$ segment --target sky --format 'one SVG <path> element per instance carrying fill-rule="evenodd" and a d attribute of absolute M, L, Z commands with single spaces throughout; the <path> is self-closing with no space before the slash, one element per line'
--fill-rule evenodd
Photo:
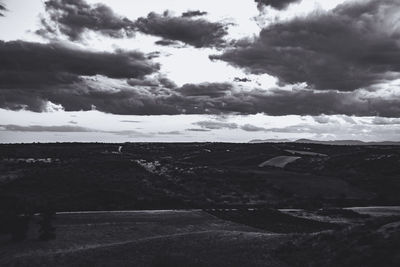
<path fill-rule="evenodd" d="M 302 138 L 326 140 L 400 141 L 400 2 L 395 0 L 242 0 L 233 2 L 229 0 L 145 0 L 0 0 L 0 143 L 43 142 L 245 142 L 255 139 L 283 139 L 294 140 Z"/>

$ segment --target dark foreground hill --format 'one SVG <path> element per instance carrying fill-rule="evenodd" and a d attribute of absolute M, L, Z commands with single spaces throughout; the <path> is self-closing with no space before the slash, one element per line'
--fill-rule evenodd
<path fill-rule="evenodd" d="M 195 210 L 163 211 L 61 213 L 55 216 L 54 226 L 57 230 L 57 238 L 46 242 L 37 241 L 35 225 L 32 226 L 27 237 L 23 242 L 11 243 L 0 236 L 1 257 L 0 266 L 148 266 L 153 267 L 168 266 L 172 267 L 197 266 L 233 267 L 240 266 L 277 266 L 281 267 L 292 266 L 397 266 L 400 262 L 398 254 L 400 227 L 400 217 L 358 218 L 343 225 L 336 225 L 336 229 L 317 232 L 323 224 L 284 216 L 277 211 L 264 210 L 257 213 L 256 222 L 261 223 L 260 214 L 268 215 L 274 214 L 272 223 L 267 215 L 264 219 L 263 228 L 278 229 L 279 233 L 245 225 L 253 220 L 252 211 L 213 211 L 217 217 L 203 211 Z M 241 212 L 249 219 L 241 224 L 229 221 L 237 219 Z M 296 222 L 308 227 L 305 233 L 300 228 L 294 229 Z M 278 217 L 285 217 L 279 229 Z M 315 227 L 313 233 L 309 233 L 310 227 Z M 222 215 L 226 220 L 220 219 Z"/>

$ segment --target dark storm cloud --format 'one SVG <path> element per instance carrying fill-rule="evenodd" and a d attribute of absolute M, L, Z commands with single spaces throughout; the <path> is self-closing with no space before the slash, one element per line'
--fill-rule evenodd
<path fill-rule="evenodd" d="M 128 82 L 127 83 L 132 86 L 145 86 L 152 87 L 157 86 L 159 85 L 158 81 L 149 79 L 143 79 L 145 80 L 139 79 L 130 79 L 126 81 Z"/>
<path fill-rule="evenodd" d="M 50 36 L 55 33 L 57 28 L 61 33 L 65 35 L 71 40 L 80 40 L 85 31 L 90 30 L 98 32 L 104 35 L 116 38 L 120 38 L 133 35 L 134 31 L 134 23 L 127 18 L 115 14 L 112 9 L 105 5 L 101 4 L 97 4 L 91 5 L 82 0 L 50 0 L 45 2 L 45 8 L 50 20 L 42 19 L 43 28 L 38 31 L 37 33 L 44 36 Z"/>
<path fill-rule="evenodd" d="M 360 91 L 352 92 L 324 91 L 320 92 L 309 90 L 296 90 L 292 91 L 276 90 L 268 93 L 262 90 L 242 91 L 232 91 L 229 95 L 209 96 L 202 95 L 198 96 L 185 96 L 179 93 L 179 87 L 177 90 L 158 87 L 152 88 L 146 88 L 123 86 L 112 87 L 108 90 L 103 90 L 104 85 L 94 83 L 89 85 L 87 81 L 57 90 L 0 90 L 0 104 L 1 108 L 18 109 L 24 108 L 38 112 L 46 110 L 46 101 L 61 105 L 68 111 L 75 111 L 96 109 L 100 111 L 117 114 L 136 115 L 187 114 L 248 114 L 265 113 L 269 115 L 316 115 L 324 114 L 328 115 L 341 114 L 364 116 L 376 116 L 395 117 L 400 116 L 400 98 L 393 97 L 381 98 L 365 97 Z"/>
<path fill-rule="evenodd" d="M 15 110 L 23 108 L 39 112 L 48 110 L 48 101 L 61 106 L 67 111 L 75 111 L 96 109 L 100 111 L 117 114 L 148 115 L 171 114 L 253 114 L 263 112 L 270 115 L 282 115 L 295 114 L 302 115 L 339 114 L 395 117 L 400 115 L 400 98 L 396 96 L 368 96 L 368 93 L 358 90 L 351 92 L 342 92 L 330 90 L 322 91 L 299 89 L 287 90 L 271 89 L 267 91 L 259 89 L 246 90 L 240 89 L 229 83 L 216 83 L 188 84 L 178 87 L 171 81 L 161 75 L 145 76 L 158 71 L 158 65 L 152 63 L 142 53 L 118 51 L 114 53 L 91 52 L 55 43 L 43 44 L 18 41 L 12 42 L 0 42 L 0 58 L 2 63 L 0 67 L 0 107 Z"/>
<path fill-rule="evenodd" d="M 182 17 L 190 17 L 203 16 L 208 14 L 208 12 L 197 10 L 195 11 L 189 11 L 182 13 Z"/>
<path fill-rule="evenodd" d="M 0 57 L 2 62 L 0 66 L 1 88 L 25 87 L 34 86 L 38 84 L 67 84 L 78 81 L 80 75 L 85 76 L 103 75 L 112 78 L 141 78 L 146 75 L 158 71 L 159 66 L 146 59 L 145 55 L 139 52 L 117 51 L 113 53 L 107 52 L 93 52 L 80 49 L 76 47 L 63 45 L 59 43 L 53 43 L 45 44 L 19 41 L 5 42 L 0 40 Z"/>
<path fill-rule="evenodd" d="M 153 87 L 159 87 L 172 88 L 176 88 L 177 86 L 173 81 L 165 77 L 161 76 L 156 76 L 158 77 L 147 77 L 143 79 L 134 79 L 134 78 L 127 80 L 127 83 L 132 86 L 136 86 Z"/>
<path fill-rule="evenodd" d="M 82 78 L 79 82 L 70 84 L 51 86 L 41 88 L 5 89 L 0 89 L 0 107 L 14 110 L 25 109 L 37 112 L 42 112 L 48 110 L 49 101 L 55 104 L 60 105 L 67 111 L 75 111 L 96 109 L 100 111 L 116 114 L 130 114 L 143 115 L 166 114 L 177 114 L 180 112 L 176 106 L 166 103 L 171 94 L 170 89 L 164 88 L 142 87 L 132 87 L 122 81 L 117 82 L 100 79 L 92 79 Z"/>
<path fill-rule="evenodd" d="M 256 74 L 267 73 L 276 77 L 283 83 L 293 83 L 306 82 L 317 90 L 323 90 L 334 89 L 344 91 L 350 91 L 389 79 L 399 78 L 400 68 L 400 30 L 398 18 L 398 11 L 400 7 L 400 2 L 396 0 L 368 1 L 355 1 L 347 2 L 330 11 L 318 11 L 304 17 L 297 17 L 289 21 L 283 21 L 268 26 L 261 31 L 258 37 L 253 40 L 242 40 L 238 41 L 235 48 L 230 49 L 219 55 L 211 56 L 212 59 L 222 60 Z"/>
<path fill-rule="evenodd" d="M 0 41 L 0 106 L 14 110 L 24 108 L 38 112 L 46 110 L 47 101 L 63 105 L 68 110 L 90 110 L 94 105 L 107 108 L 103 109 L 122 113 L 133 99 L 125 100 L 126 94 L 136 98 L 136 92 L 130 92 L 126 88 L 122 90 L 116 89 L 114 85 L 102 83 L 101 76 L 117 79 L 131 79 L 130 82 L 144 80 L 144 84 L 150 80 L 144 76 L 159 71 L 159 65 L 147 59 L 145 55 L 139 52 L 118 51 L 112 52 L 94 52 L 83 50 L 73 46 L 68 46 L 58 43 L 50 43 L 46 44 L 18 41 L 6 42 Z M 173 87 L 174 83 L 161 76 L 157 76 L 156 82 L 165 87 Z M 147 96 L 147 102 L 151 102 L 151 97 Z M 139 96 L 137 101 L 141 101 Z"/>
<path fill-rule="evenodd" d="M 162 95 L 166 92 L 162 91 L 163 90 L 152 92 L 146 89 L 128 87 L 128 86 L 123 87 L 115 86 L 110 88 L 110 90 L 99 90 L 98 86 L 101 87 L 101 84 L 80 84 L 85 89 L 80 91 L 72 90 L 59 90 L 53 93 L 48 93 L 46 99 L 54 103 L 60 104 L 64 107 L 66 111 L 89 110 L 95 109 L 101 111 L 114 114 L 129 115 L 133 114 L 138 115 L 149 115 L 172 114 L 177 114 L 177 110 L 176 107 L 168 105 L 165 101 L 167 95 Z"/>
<path fill-rule="evenodd" d="M 179 94 L 174 94 L 165 100 L 169 105 L 174 106 L 182 113 L 193 114 L 222 114 L 226 113 L 247 114 L 265 113 L 269 115 L 317 115 L 324 114 L 329 115 L 338 114 L 342 114 L 364 116 L 378 116 L 395 117 L 400 115 L 400 98 L 394 95 L 392 96 L 388 95 L 384 97 L 368 96 L 364 90 L 358 90 L 353 92 L 327 91 L 319 91 L 303 89 L 284 90 L 276 89 L 271 89 L 267 91 L 259 89 L 248 90 L 250 91 L 236 89 L 232 87 L 222 93 L 217 90 L 207 95 L 206 92 L 222 84 L 209 84 L 209 88 L 196 95 L 191 96 Z M 179 92 L 182 89 L 178 88 L 175 92 Z"/>
<path fill-rule="evenodd" d="M 265 6 L 268 6 L 275 9 L 279 10 L 283 10 L 287 8 L 290 4 L 295 3 L 301 2 L 301 0 L 256 0 L 254 1 L 258 3 L 258 8 L 261 9 Z"/>
<path fill-rule="evenodd" d="M 100 111 L 117 114 L 137 115 L 184 114 L 248 114 L 265 113 L 269 115 L 287 115 L 291 114 L 300 115 L 342 114 L 364 116 L 375 116 L 396 117 L 400 116 L 400 97 L 395 95 L 383 95 L 379 97 L 364 90 L 359 90 L 348 92 L 329 90 L 320 91 L 307 89 L 297 89 L 289 90 L 271 89 L 267 90 L 257 89 L 245 90 L 228 83 L 216 83 L 188 84 L 178 87 L 171 81 L 162 76 L 135 77 L 130 79 L 111 79 L 95 76 L 89 77 L 80 75 L 93 75 L 97 72 L 114 77 L 137 75 L 137 71 L 131 72 L 127 57 L 122 58 L 121 64 L 113 64 L 113 60 L 120 61 L 120 55 L 112 56 L 108 53 L 106 57 L 112 60 L 101 60 L 101 52 L 95 60 L 91 61 L 92 55 L 88 57 L 82 51 L 74 54 L 69 58 L 73 63 L 61 64 L 62 60 L 55 60 L 55 56 L 45 57 L 42 63 L 36 63 L 37 57 L 28 53 L 24 54 L 19 42 L 14 52 L 9 49 L 4 49 L 4 44 L 0 52 L 4 64 L 0 66 L 0 71 L 4 77 L 16 75 L 14 80 L 1 80 L 0 85 L 0 107 L 15 110 L 23 108 L 37 112 L 46 111 L 48 107 L 48 101 L 61 106 L 67 111 L 75 111 L 96 109 Z M 23 43 L 26 51 L 30 51 L 34 47 L 39 46 L 41 52 L 45 45 L 41 44 Z M 57 46 L 53 51 L 57 56 L 59 52 Z M 82 61 L 78 60 L 80 53 L 84 55 Z M 98 70 L 100 63 L 104 65 L 104 69 Z M 16 61 L 9 58 L 12 53 Z M 147 70 L 156 71 L 155 67 Z M 49 80 L 48 75 L 55 78 Z M 120 69 L 125 63 L 125 69 Z M 25 59 L 18 59 L 23 55 Z M 147 66 L 151 64 L 145 60 Z M 145 74 L 140 71 L 140 75 Z"/>
<path fill-rule="evenodd" d="M 233 81 L 236 82 L 251 82 L 252 80 L 245 77 L 243 78 L 235 77 Z"/>
<path fill-rule="evenodd" d="M 155 44 L 162 46 L 174 46 L 179 47 L 181 46 L 179 42 L 178 41 L 162 39 L 163 40 L 156 41 Z"/>
<path fill-rule="evenodd" d="M 12 109 L 18 109 L 25 106 L 29 109 L 35 111 L 42 111 L 45 107 L 47 100 L 57 100 L 56 102 L 79 110 L 84 107 L 89 110 L 92 104 L 82 102 L 85 98 L 80 98 L 81 94 L 89 95 L 93 93 L 90 87 L 86 85 L 88 76 L 101 75 L 112 78 L 121 78 L 141 79 L 146 75 L 158 71 L 159 66 L 146 59 L 145 55 L 139 52 L 116 51 L 115 53 L 101 52 L 92 52 L 56 43 L 43 44 L 20 41 L 6 42 L 0 41 L 0 58 L 2 63 L 0 67 L 0 106 Z M 71 102 L 77 100 L 77 105 Z"/>
<path fill-rule="evenodd" d="M 230 93 L 232 89 L 232 85 L 228 83 L 203 83 L 201 84 L 185 84 L 177 90 L 182 96 L 195 97 L 199 97 L 203 96 L 211 98 L 216 98 L 224 96 L 229 93 Z"/>
<path fill-rule="evenodd" d="M 151 12 L 146 17 L 142 17 L 134 21 L 118 15 L 108 6 L 101 4 L 89 4 L 82 0 L 50 0 L 45 3 L 45 8 L 48 15 L 41 18 L 42 28 L 37 31 L 37 34 L 50 39 L 57 39 L 57 35 L 58 31 L 73 41 L 82 40 L 83 34 L 87 31 L 93 31 L 114 38 L 132 37 L 136 31 L 164 38 L 156 43 L 160 45 L 177 45 L 176 40 L 196 47 L 219 47 L 225 44 L 223 37 L 227 35 L 228 24 L 219 22 L 210 22 L 202 18 L 194 18 L 196 17 L 206 15 L 208 12 L 196 11 L 189 11 L 185 12 L 180 16 L 173 16 L 167 10 L 162 14 Z"/>
<path fill-rule="evenodd" d="M 220 22 L 210 22 L 202 18 L 196 19 L 186 16 L 173 16 L 167 11 L 162 14 L 158 14 L 153 12 L 148 14 L 148 16 L 139 18 L 135 23 L 138 30 L 144 33 L 161 37 L 165 40 L 161 44 L 165 45 L 167 40 L 180 41 L 198 48 L 203 47 L 216 47 L 223 46 L 225 42 L 223 39 L 227 34 L 228 25 Z"/>

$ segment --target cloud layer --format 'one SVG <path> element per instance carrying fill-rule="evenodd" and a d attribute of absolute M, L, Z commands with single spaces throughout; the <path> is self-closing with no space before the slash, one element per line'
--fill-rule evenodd
<path fill-rule="evenodd" d="M 288 21 L 277 22 L 264 28 L 254 40 L 239 40 L 234 48 L 226 51 L 220 55 L 215 55 L 210 58 L 222 60 L 256 74 L 266 73 L 278 77 L 281 82 L 290 84 L 304 82 L 318 90 L 327 90 L 332 89 L 344 91 L 350 91 L 369 86 L 372 84 L 400 77 L 400 67 L 398 63 L 400 59 L 400 29 L 397 19 L 400 2 L 396 0 L 368 1 L 350 1 L 338 6 L 331 11 L 317 11 L 305 17 L 298 17 Z"/>
<path fill-rule="evenodd" d="M 24 41 L 0 42 L 0 107 L 13 110 L 24 109 L 40 112 L 56 109 L 72 111 L 97 109 L 106 113 L 139 115 L 182 114 L 248 114 L 265 113 L 271 115 L 302 115 L 341 114 L 363 116 L 400 117 L 400 96 L 396 91 L 383 88 L 390 86 L 390 81 L 400 78 L 400 28 L 396 19 L 398 1 L 392 0 L 372 1 L 348 1 L 330 11 L 319 11 L 305 16 L 275 23 L 264 28 L 256 38 L 237 41 L 233 47 L 210 58 L 222 60 L 256 74 L 268 73 L 279 78 L 282 83 L 295 85 L 273 88 L 250 87 L 252 79 L 235 77 L 232 82 L 207 82 L 198 84 L 190 83 L 179 86 L 160 72 L 161 66 L 153 61 L 154 54 L 148 55 L 138 51 L 117 50 L 110 52 L 99 52 L 87 50 L 62 42 L 36 43 Z M 135 21 L 117 15 L 105 5 L 90 5 L 82 0 L 51 0 L 46 2 L 51 21 L 58 24 L 60 31 L 72 40 L 80 40 L 85 31 L 93 31 L 106 35 L 119 38 L 118 32 L 139 31 L 162 38 L 161 45 L 188 44 L 197 48 L 217 46 L 223 48 L 227 24 L 210 22 L 199 16 L 207 15 L 202 11 L 189 11 L 177 16 L 167 12 L 163 14 L 152 13 Z M 265 129 L 245 125 L 236 127 L 248 131 L 263 131 Z M 198 72 L 194 62 L 187 71 Z M 304 81 L 309 85 L 298 85 Z M 320 117 L 321 122 L 327 119 Z"/>
<path fill-rule="evenodd" d="M 256 0 L 254 1 L 258 3 L 258 8 L 261 9 L 265 6 L 268 6 L 278 10 L 283 10 L 287 8 L 290 4 L 295 3 L 301 2 L 301 0 Z"/>
<path fill-rule="evenodd" d="M 39 112 L 48 110 L 49 103 L 53 105 L 58 105 L 68 111 L 75 111 L 96 109 L 100 111 L 117 114 L 144 115 L 180 114 L 248 114 L 265 113 L 271 115 L 284 115 L 295 114 L 299 115 L 342 114 L 362 116 L 378 116 L 395 117 L 400 116 L 400 98 L 396 95 L 389 95 L 378 97 L 373 93 L 361 89 L 350 92 L 344 92 L 332 90 L 320 91 L 302 88 L 287 90 L 277 88 L 269 90 L 244 88 L 230 83 L 217 83 L 185 84 L 179 87 L 162 75 L 157 74 L 157 67 L 143 57 L 133 57 L 132 65 L 125 54 L 120 64 L 112 64 L 113 68 L 105 72 L 106 67 L 97 75 L 97 66 L 93 70 L 89 67 L 72 71 L 64 64 L 62 68 L 54 67 L 50 72 L 46 65 L 43 70 L 33 59 L 25 58 L 23 71 L 10 65 L 4 65 L 0 75 L 7 77 L 8 81 L 1 84 L 0 108 L 17 109 L 23 108 Z M 121 55 L 106 54 L 104 59 L 100 59 L 104 54 L 97 54 L 96 61 L 108 64 L 106 59 L 119 60 Z M 120 77 L 119 79 L 111 79 L 103 76 Z M 25 74 L 23 79 L 18 78 L 21 73 Z M 77 56 L 72 62 L 79 61 Z M 83 59 L 91 58 L 85 55 Z M 48 64 L 53 64 L 51 58 Z M 147 72 L 152 75 L 144 76 Z M 29 65 L 30 60 L 33 65 Z M 143 65 L 147 67 L 142 69 Z M 117 70 L 113 69 L 118 66 Z"/>
<path fill-rule="evenodd" d="M 182 17 L 192 17 L 203 16 L 208 14 L 208 12 L 197 10 L 193 11 L 189 11 L 182 13 Z"/>
<path fill-rule="evenodd" d="M 192 18 L 194 14 L 202 14 L 200 13 L 185 13 L 181 16 L 173 16 L 168 12 L 164 12 L 164 14 L 151 13 L 146 17 L 139 18 L 135 23 L 138 30 L 144 33 L 161 37 L 165 40 L 170 41 L 180 41 L 184 43 L 198 48 L 203 47 L 218 47 L 224 45 L 225 42 L 223 38 L 229 33 L 227 31 L 228 25 L 220 22 L 210 22 L 202 18 L 196 19 Z"/>
<path fill-rule="evenodd" d="M 94 103 L 107 101 L 105 97 L 116 89 L 110 84 L 101 84 L 98 79 L 103 78 L 142 80 L 147 75 L 159 71 L 159 65 L 147 59 L 145 54 L 135 51 L 95 52 L 80 49 L 74 46 L 69 46 L 59 43 L 50 43 L 46 44 L 18 41 L 6 42 L 0 41 L 0 56 L 2 63 L 0 67 L 0 106 L 5 108 L 18 109 L 22 107 L 36 111 L 44 111 L 48 100 L 73 110 L 90 109 Z"/>
<path fill-rule="evenodd" d="M 111 8 L 103 4 L 89 4 L 82 0 L 48 0 L 45 4 L 46 15 L 42 17 L 41 21 L 42 27 L 36 33 L 44 37 L 57 40 L 58 34 L 65 35 L 70 41 L 80 41 L 84 39 L 84 34 L 89 31 L 93 31 L 109 37 L 116 38 L 133 37 L 136 31 L 164 38 L 156 43 L 162 45 L 174 45 L 178 41 L 198 48 L 203 47 L 217 47 L 222 46 L 225 42 L 223 38 L 227 35 L 227 31 L 228 25 L 220 22 L 210 22 L 202 18 L 195 18 L 207 14 L 207 12 L 197 10 L 184 12 L 181 16 L 175 16 L 166 10 L 162 15 L 152 12 L 145 17 L 141 17 L 134 21 L 122 16 L 117 15 Z"/>
<path fill-rule="evenodd" d="M 45 9 L 51 21 L 42 19 L 43 29 L 39 30 L 37 33 L 44 36 L 55 33 L 56 29 L 73 41 L 81 39 L 86 30 L 90 30 L 98 32 L 104 35 L 116 38 L 121 38 L 127 36 L 132 36 L 134 33 L 134 25 L 132 21 L 125 17 L 120 16 L 114 13 L 112 9 L 103 4 L 90 5 L 83 0 L 50 0 L 45 2 Z"/>
<path fill-rule="evenodd" d="M 17 83 L 27 83 L 26 86 L 35 81 L 39 83 L 68 83 L 75 80 L 77 76 L 81 75 L 85 76 L 102 75 L 112 78 L 140 78 L 159 70 L 159 65 L 151 62 L 143 53 L 135 51 L 126 51 L 118 50 L 114 52 L 94 52 L 80 49 L 77 47 L 64 45 L 60 43 L 51 43 L 45 44 L 29 42 L 19 41 L 4 42 L 0 40 L 0 54 L 2 61 L 0 68 L 2 79 L 1 87 L 9 87 L 12 82 Z M 10 84 L 7 83 L 7 79 L 10 79 Z"/>

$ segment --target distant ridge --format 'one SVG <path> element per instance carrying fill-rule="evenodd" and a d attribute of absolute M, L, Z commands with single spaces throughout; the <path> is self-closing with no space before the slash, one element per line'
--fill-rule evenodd
<path fill-rule="evenodd" d="M 249 143 L 304 143 L 314 144 L 335 145 L 397 145 L 395 146 L 400 145 L 400 142 L 391 141 L 371 142 L 366 142 L 358 140 L 337 140 L 325 141 L 306 139 L 300 139 L 293 141 L 292 141 L 288 139 L 266 139 L 264 140 L 256 139 L 254 140 L 249 141 Z"/>
<path fill-rule="evenodd" d="M 279 143 L 294 142 L 288 139 L 267 139 L 263 140 L 259 139 L 255 139 L 248 142 L 251 143 Z"/>

